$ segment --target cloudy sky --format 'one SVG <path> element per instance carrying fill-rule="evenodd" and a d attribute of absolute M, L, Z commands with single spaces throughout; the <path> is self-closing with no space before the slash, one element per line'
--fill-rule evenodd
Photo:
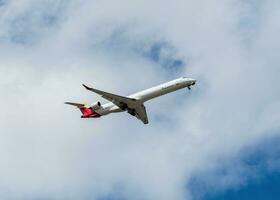
<path fill-rule="evenodd" d="M 0 0 L 0 97 L 1 101 L 0 124 L 0 199 L 11 200 L 75 200 L 167 200 L 262 199 L 278 199 L 280 183 L 280 86 L 279 81 L 280 65 L 280 2 L 276 0 L 263 1 L 259 0 L 176 0 L 172 1 L 148 0 L 118 0 Z M 192 91 L 183 90 L 146 103 L 150 124 L 146 125 L 126 114 L 114 114 L 98 119 L 88 120 L 80 119 L 79 111 L 63 104 L 64 101 L 85 102 L 104 101 L 99 97 L 84 90 L 80 84 L 85 83 L 110 92 L 126 95 L 181 76 L 195 77 L 198 81 Z"/>

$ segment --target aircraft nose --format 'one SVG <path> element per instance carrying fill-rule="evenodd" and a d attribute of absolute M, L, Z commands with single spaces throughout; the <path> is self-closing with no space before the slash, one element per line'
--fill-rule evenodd
<path fill-rule="evenodd" d="M 189 80 L 191 84 L 191 85 L 195 85 L 196 84 L 196 80 L 191 78 Z"/>

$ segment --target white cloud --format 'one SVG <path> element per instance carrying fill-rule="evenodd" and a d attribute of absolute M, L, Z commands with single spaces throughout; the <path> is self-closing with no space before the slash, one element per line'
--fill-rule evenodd
<path fill-rule="evenodd" d="M 0 95 L 2 106 L 0 117 L 0 154 L 1 158 L 0 177 L 0 198 L 18 199 L 40 197 L 55 199 L 95 199 L 112 194 L 120 195 L 133 199 L 191 199 L 191 193 L 186 185 L 192 176 L 200 172 L 225 166 L 231 171 L 230 166 L 222 162 L 226 158 L 233 161 L 243 147 L 273 135 L 279 128 L 279 87 L 277 83 L 279 71 L 277 65 L 279 61 L 277 53 L 280 46 L 277 39 L 279 15 L 277 11 L 278 1 L 272 1 L 260 5 L 260 15 L 255 17 L 254 9 L 247 9 L 255 2 L 230 0 L 222 1 L 176 1 L 172 3 L 159 1 L 121 1 L 117 2 L 105 1 L 24 1 L 10 1 L 0 9 Z M 171 78 L 167 69 L 142 55 L 153 43 L 163 42 L 177 49 L 171 55 L 186 62 L 185 74 L 198 79 L 198 83 L 192 92 L 181 91 L 146 104 L 151 122 L 147 127 L 125 114 L 117 114 L 94 120 L 80 120 L 78 112 L 62 104 L 67 100 L 79 101 L 83 100 L 94 101 L 101 99 L 83 90 L 80 83 L 88 83 L 96 87 L 125 95 L 140 89 L 148 87 Z M 234 170 L 225 177 L 221 174 L 216 175 L 223 178 L 218 187 L 224 188 L 247 180 Z M 250 19 L 251 14 L 260 21 L 255 23 L 254 31 L 250 32 L 250 37 L 240 24 L 244 20 Z M 25 41 L 27 32 L 32 42 L 18 43 L 10 38 L 13 31 Z M 42 14 L 58 19 L 54 25 L 42 23 Z M 24 20 L 19 25 L 22 32 L 18 32 L 19 27 L 15 27 L 12 19 Z M 115 38 L 111 36 L 118 30 L 124 32 Z M 237 162 L 238 169 L 242 169 L 243 165 Z M 251 43 L 242 43 L 249 38 Z M 49 10 L 54 5 L 59 8 Z M 26 15 L 29 11 L 36 14 Z"/>

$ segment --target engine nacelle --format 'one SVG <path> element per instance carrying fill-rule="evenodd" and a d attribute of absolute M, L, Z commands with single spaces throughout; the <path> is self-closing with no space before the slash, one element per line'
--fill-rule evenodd
<path fill-rule="evenodd" d="M 99 101 L 94 103 L 89 107 L 93 110 L 96 110 L 100 108 L 101 107 L 101 103 Z"/>

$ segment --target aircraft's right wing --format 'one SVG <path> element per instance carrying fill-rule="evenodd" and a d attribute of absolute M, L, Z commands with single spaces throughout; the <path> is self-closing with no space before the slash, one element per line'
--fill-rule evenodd
<path fill-rule="evenodd" d="M 134 107 L 138 105 L 139 104 L 136 99 L 126 97 L 110 93 L 93 88 L 87 86 L 83 84 L 84 87 L 88 90 L 100 95 L 107 100 L 110 101 L 116 105 L 121 108 L 125 106 L 130 107 Z"/>
<path fill-rule="evenodd" d="M 107 100 L 112 102 L 112 103 L 116 105 L 120 108 L 124 110 L 132 110 L 129 113 L 136 117 L 140 120 L 145 124 L 148 124 L 148 119 L 146 111 L 145 106 L 142 104 L 136 99 L 131 98 L 118 95 L 110 93 L 93 88 L 87 86 L 83 84 L 84 87 L 88 90 L 100 95 Z"/>

